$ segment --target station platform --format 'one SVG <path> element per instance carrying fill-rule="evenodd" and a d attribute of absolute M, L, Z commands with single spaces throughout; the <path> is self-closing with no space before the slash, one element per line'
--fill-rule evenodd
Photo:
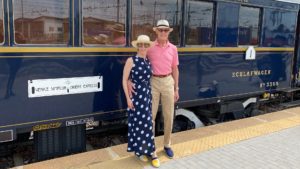
<path fill-rule="evenodd" d="M 155 138 L 159 158 L 161 162 L 161 168 L 166 169 L 239 169 L 300 169 L 300 163 L 300 107 L 297 107 L 276 112 L 229 122 L 214 125 L 172 134 L 172 146 L 175 155 L 173 159 L 168 159 L 163 151 L 163 136 Z M 127 144 L 120 145 L 68 156 L 17 167 L 13 169 L 143 169 L 149 169 L 153 168 L 149 162 L 141 162 L 131 153 L 126 152 Z"/>

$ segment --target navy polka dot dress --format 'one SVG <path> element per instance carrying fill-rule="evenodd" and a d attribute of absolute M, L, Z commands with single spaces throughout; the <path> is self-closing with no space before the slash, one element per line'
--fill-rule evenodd
<path fill-rule="evenodd" d="M 127 109 L 128 113 L 128 147 L 127 152 L 135 152 L 136 155 L 144 155 L 151 156 L 155 150 L 152 121 L 152 113 L 151 109 L 152 103 L 152 98 L 150 84 L 151 70 L 150 66 L 150 62 L 146 59 L 136 56 L 132 57 L 133 61 L 133 66 L 131 70 L 130 75 L 131 79 L 134 84 L 136 94 L 133 94 L 132 100 L 135 110 Z"/>

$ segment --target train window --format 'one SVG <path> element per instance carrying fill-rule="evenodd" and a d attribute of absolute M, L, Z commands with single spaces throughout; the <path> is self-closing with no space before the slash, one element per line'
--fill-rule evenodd
<path fill-rule="evenodd" d="M 3 1 L 1 0 L 0 1 L 0 44 L 3 43 L 4 39 L 4 32 L 3 25 L 4 27 L 3 20 L 3 3 L 2 5 Z"/>
<path fill-rule="evenodd" d="M 14 13 L 15 43 L 20 44 L 67 44 L 69 37 L 69 0 L 14 0 L 13 7 Z M 61 29 L 63 31 L 57 31 Z"/>
<path fill-rule="evenodd" d="M 259 34 L 260 8 L 256 8 L 250 7 L 241 6 L 240 10 L 239 21 L 239 45 L 258 45 L 259 41 Z"/>
<path fill-rule="evenodd" d="M 93 45 L 97 44 L 100 45 L 110 45 L 125 46 L 126 41 L 125 34 L 125 28 L 126 6 L 126 0 L 83 0 L 82 4 L 83 6 L 83 40 L 84 44 Z"/>
<path fill-rule="evenodd" d="M 192 0 L 193 1 L 188 1 L 187 10 L 187 19 L 186 23 L 187 27 L 186 32 L 186 44 L 189 45 L 210 45 L 212 44 L 213 36 L 213 11 L 214 7 L 213 3 L 203 2 Z"/>
<path fill-rule="evenodd" d="M 283 11 L 276 10 L 272 9 L 268 9 L 264 10 L 264 17 L 263 38 L 263 46 L 272 47 L 277 47 L 292 46 L 294 45 L 296 26 L 297 12 Z"/>
<path fill-rule="evenodd" d="M 239 9 L 239 4 L 228 3 L 224 2 L 218 2 L 217 7 L 217 17 L 217 21 L 216 46 L 229 47 L 233 47 L 237 46 L 238 31 Z"/>
<path fill-rule="evenodd" d="M 158 0 L 160 1 L 154 0 L 133 0 L 132 3 L 133 6 L 132 11 L 132 39 L 136 39 L 138 35 L 143 34 L 150 36 L 151 40 L 154 40 L 156 36 L 152 28 L 156 25 L 157 20 L 164 19 L 168 20 L 170 25 L 174 29 L 171 33 L 169 37 L 170 42 L 176 45 L 179 45 L 181 15 L 181 0 Z"/>

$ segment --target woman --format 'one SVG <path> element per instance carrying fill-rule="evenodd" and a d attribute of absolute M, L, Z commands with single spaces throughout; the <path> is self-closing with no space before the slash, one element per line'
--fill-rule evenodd
<path fill-rule="evenodd" d="M 147 156 L 152 157 L 152 165 L 155 167 L 159 167 L 160 163 L 156 155 L 154 139 L 153 132 L 151 105 L 152 105 L 152 99 L 150 85 L 150 78 L 152 73 L 150 63 L 146 57 L 147 52 L 149 48 L 153 43 L 148 36 L 144 35 L 139 35 L 136 41 L 132 41 L 132 46 L 137 48 L 137 55 L 127 59 L 123 72 L 123 79 L 122 83 L 124 92 L 126 97 L 128 108 L 128 147 L 127 152 L 134 152 L 139 159 L 143 161 L 148 161 Z M 134 84 L 135 88 L 135 92 L 131 99 L 129 96 L 127 85 L 129 77 Z"/>

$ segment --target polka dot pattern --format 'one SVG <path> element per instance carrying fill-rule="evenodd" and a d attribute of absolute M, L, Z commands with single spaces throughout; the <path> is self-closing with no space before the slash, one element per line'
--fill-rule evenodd
<path fill-rule="evenodd" d="M 131 71 L 130 76 L 132 81 L 136 87 L 135 90 L 136 94 L 133 94 L 132 101 L 134 105 L 135 109 L 133 110 L 127 109 L 128 113 L 128 145 L 127 152 L 135 152 L 136 155 L 144 155 L 151 156 L 155 150 L 155 146 L 153 133 L 152 128 L 152 117 L 151 106 L 152 100 L 150 84 L 151 71 L 150 66 L 150 62 L 146 59 L 136 56 L 133 57 L 134 66 Z"/>

